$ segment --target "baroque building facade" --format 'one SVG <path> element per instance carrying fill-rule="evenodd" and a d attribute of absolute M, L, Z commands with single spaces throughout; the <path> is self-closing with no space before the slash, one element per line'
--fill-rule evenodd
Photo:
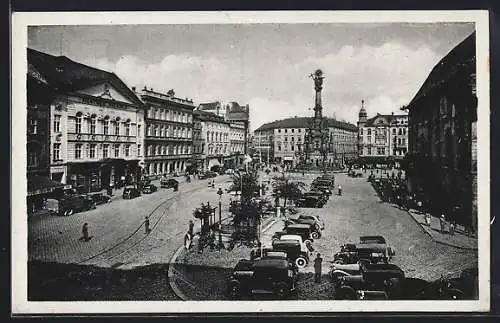
<path fill-rule="evenodd" d="M 28 49 L 28 60 L 47 81 L 53 92 L 49 107 L 50 129 L 49 141 L 50 153 L 50 172 L 51 180 L 70 185 L 83 192 L 97 191 L 111 184 L 118 185 L 137 182 L 139 174 L 140 147 L 144 139 L 140 130 L 144 123 L 144 109 L 141 100 L 114 74 L 75 62 L 64 56 L 55 56 Z"/>
<path fill-rule="evenodd" d="M 473 33 L 454 48 L 435 66 L 411 102 L 405 107 L 409 112 L 409 151 L 406 160 L 408 183 L 410 192 L 420 195 L 428 202 L 431 212 L 437 215 L 444 213 L 448 219 L 477 230 L 477 108 L 476 83 L 475 33 Z"/>
<path fill-rule="evenodd" d="M 192 100 L 177 98 L 173 90 L 163 93 L 144 87 L 140 94 L 141 98 L 145 104 L 146 108 L 145 117 L 146 124 L 145 135 L 144 165 L 145 173 L 149 175 L 156 175 L 180 173 L 184 172 L 193 162 L 193 111 L 195 107 Z"/>
<path fill-rule="evenodd" d="M 358 146 L 360 162 L 365 163 L 391 163 L 399 164 L 399 161 L 403 159 L 408 150 L 408 116 L 405 114 L 398 114 L 382 115 L 377 113 L 374 117 L 368 119 L 366 109 L 364 105 L 364 101 L 362 101 L 358 122 Z"/>

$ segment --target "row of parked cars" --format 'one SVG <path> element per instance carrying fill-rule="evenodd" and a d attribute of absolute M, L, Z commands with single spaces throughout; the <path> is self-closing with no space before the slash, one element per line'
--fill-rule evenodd
<path fill-rule="evenodd" d="M 305 207 L 322 208 L 327 202 L 329 198 L 332 194 L 335 184 L 335 179 L 333 174 L 324 174 L 314 179 L 312 183 L 309 191 L 302 194 L 303 195 L 294 202 L 297 207 Z"/>
<path fill-rule="evenodd" d="M 299 269 L 306 267 L 310 261 L 314 249 L 312 245 L 313 241 L 321 237 L 321 231 L 325 228 L 322 220 L 315 216 L 302 215 L 295 219 L 287 219 L 283 230 L 275 233 L 272 238 L 272 246 L 252 250 L 250 259 L 243 259 L 238 262 L 228 280 L 228 292 L 230 297 L 234 299 L 261 293 L 273 294 L 280 298 L 286 298 L 296 291 L 296 285 Z"/>

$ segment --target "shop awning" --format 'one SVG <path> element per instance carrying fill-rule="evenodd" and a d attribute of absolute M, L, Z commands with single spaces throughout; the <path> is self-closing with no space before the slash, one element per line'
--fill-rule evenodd
<path fill-rule="evenodd" d="M 37 175 L 33 175 L 28 178 L 28 196 L 30 196 L 52 192 L 55 188 L 62 188 L 66 185 L 52 180 L 47 177 Z"/>

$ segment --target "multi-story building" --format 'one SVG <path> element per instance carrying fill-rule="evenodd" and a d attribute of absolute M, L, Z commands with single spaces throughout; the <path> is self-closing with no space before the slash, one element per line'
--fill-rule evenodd
<path fill-rule="evenodd" d="M 50 145 L 49 141 L 50 135 L 50 105 L 52 97 L 52 90 L 47 81 L 32 64 L 28 64 L 27 85 L 27 179 L 28 188 L 27 197 L 28 212 L 31 213 L 42 208 L 43 204 L 43 199 L 57 187 L 63 186 L 62 184 L 50 180 Z"/>
<path fill-rule="evenodd" d="M 253 142 L 256 148 L 257 153 L 261 152 L 263 156 L 269 151 L 270 161 L 272 162 L 289 164 L 293 167 L 297 165 L 303 156 L 304 150 L 304 141 L 307 130 L 310 125 L 310 118 L 302 117 L 293 117 L 264 124 L 254 131 L 254 138 Z M 357 159 L 357 135 L 358 131 L 355 125 L 330 118 L 323 118 L 327 122 L 327 126 L 330 137 L 330 158 L 326 161 L 329 165 L 340 164 Z"/>
<path fill-rule="evenodd" d="M 201 126 L 201 138 L 205 141 L 201 143 L 202 151 L 202 169 L 207 170 L 215 166 L 222 166 L 231 158 L 230 151 L 230 123 L 224 120 L 224 118 L 213 113 L 199 110 L 194 110 L 194 117 L 195 123 L 199 123 Z"/>
<path fill-rule="evenodd" d="M 146 122 L 144 167 L 147 174 L 152 175 L 179 173 L 186 171 L 186 168 L 193 163 L 193 111 L 195 107 L 192 100 L 177 98 L 173 90 L 168 91 L 166 94 L 154 91 L 145 87 L 139 94 L 146 107 L 146 114 L 145 118 Z"/>
<path fill-rule="evenodd" d="M 28 49 L 28 61 L 39 73 L 54 91 L 50 101 L 50 133 L 49 137 L 50 153 L 50 175 L 52 180 L 71 185 L 83 191 L 94 191 L 107 187 L 112 183 L 130 183 L 135 182 L 139 173 L 138 164 L 141 155 L 140 148 L 143 142 L 141 127 L 144 123 L 144 111 L 142 101 L 114 74 L 75 62 L 64 56 L 55 56 Z"/>
<path fill-rule="evenodd" d="M 205 149 L 206 139 L 203 135 L 202 128 L 202 121 L 197 118 L 193 117 L 193 170 L 202 169 L 204 165 L 203 154 L 203 150 Z"/>
<path fill-rule="evenodd" d="M 233 165 L 228 165 L 228 167 L 232 167 L 234 168 L 240 165 L 241 163 L 247 147 L 246 142 L 247 134 L 247 130 L 244 124 L 237 122 L 230 122 L 230 146 L 231 164 Z"/>
<path fill-rule="evenodd" d="M 438 214 L 442 212 L 459 223 L 476 228 L 477 222 L 477 149 L 476 145 L 477 111 L 476 82 L 475 33 L 473 33 L 448 53 L 433 69 L 415 96 L 406 108 L 409 112 L 409 151 L 406 160 L 409 190 L 423 196 L 429 201 L 432 212 Z M 460 212 L 450 212 L 455 206 L 459 206 Z"/>
<path fill-rule="evenodd" d="M 252 158 L 268 164 L 274 160 L 274 128 L 270 125 L 274 123 L 272 123 L 264 125 L 255 131 L 251 141 L 252 153 Z M 269 127 L 265 126 L 269 125 Z"/>
<path fill-rule="evenodd" d="M 377 113 L 374 117 L 368 119 L 366 109 L 364 105 L 364 101 L 362 101 L 359 114 L 358 127 L 358 146 L 360 161 L 367 163 L 399 163 L 399 160 L 403 159 L 408 150 L 408 116 L 403 114 L 396 115 L 393 113 L 389 115 L 382 115 Z"/>

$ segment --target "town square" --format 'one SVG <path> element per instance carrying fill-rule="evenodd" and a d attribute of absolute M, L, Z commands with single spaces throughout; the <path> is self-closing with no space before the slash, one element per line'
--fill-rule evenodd
<path fill-rule="evenodd" d="M 478 248 L 478 185 L 476 61 L 476 32 L 474 22 L 443 23 L 315 24 L 268 24 L 29 26 L 26 54 L 26 103 L 27 253 L 28 301 L 92 301 L 353 300 L 475 300 L 479 299 Z"/>

